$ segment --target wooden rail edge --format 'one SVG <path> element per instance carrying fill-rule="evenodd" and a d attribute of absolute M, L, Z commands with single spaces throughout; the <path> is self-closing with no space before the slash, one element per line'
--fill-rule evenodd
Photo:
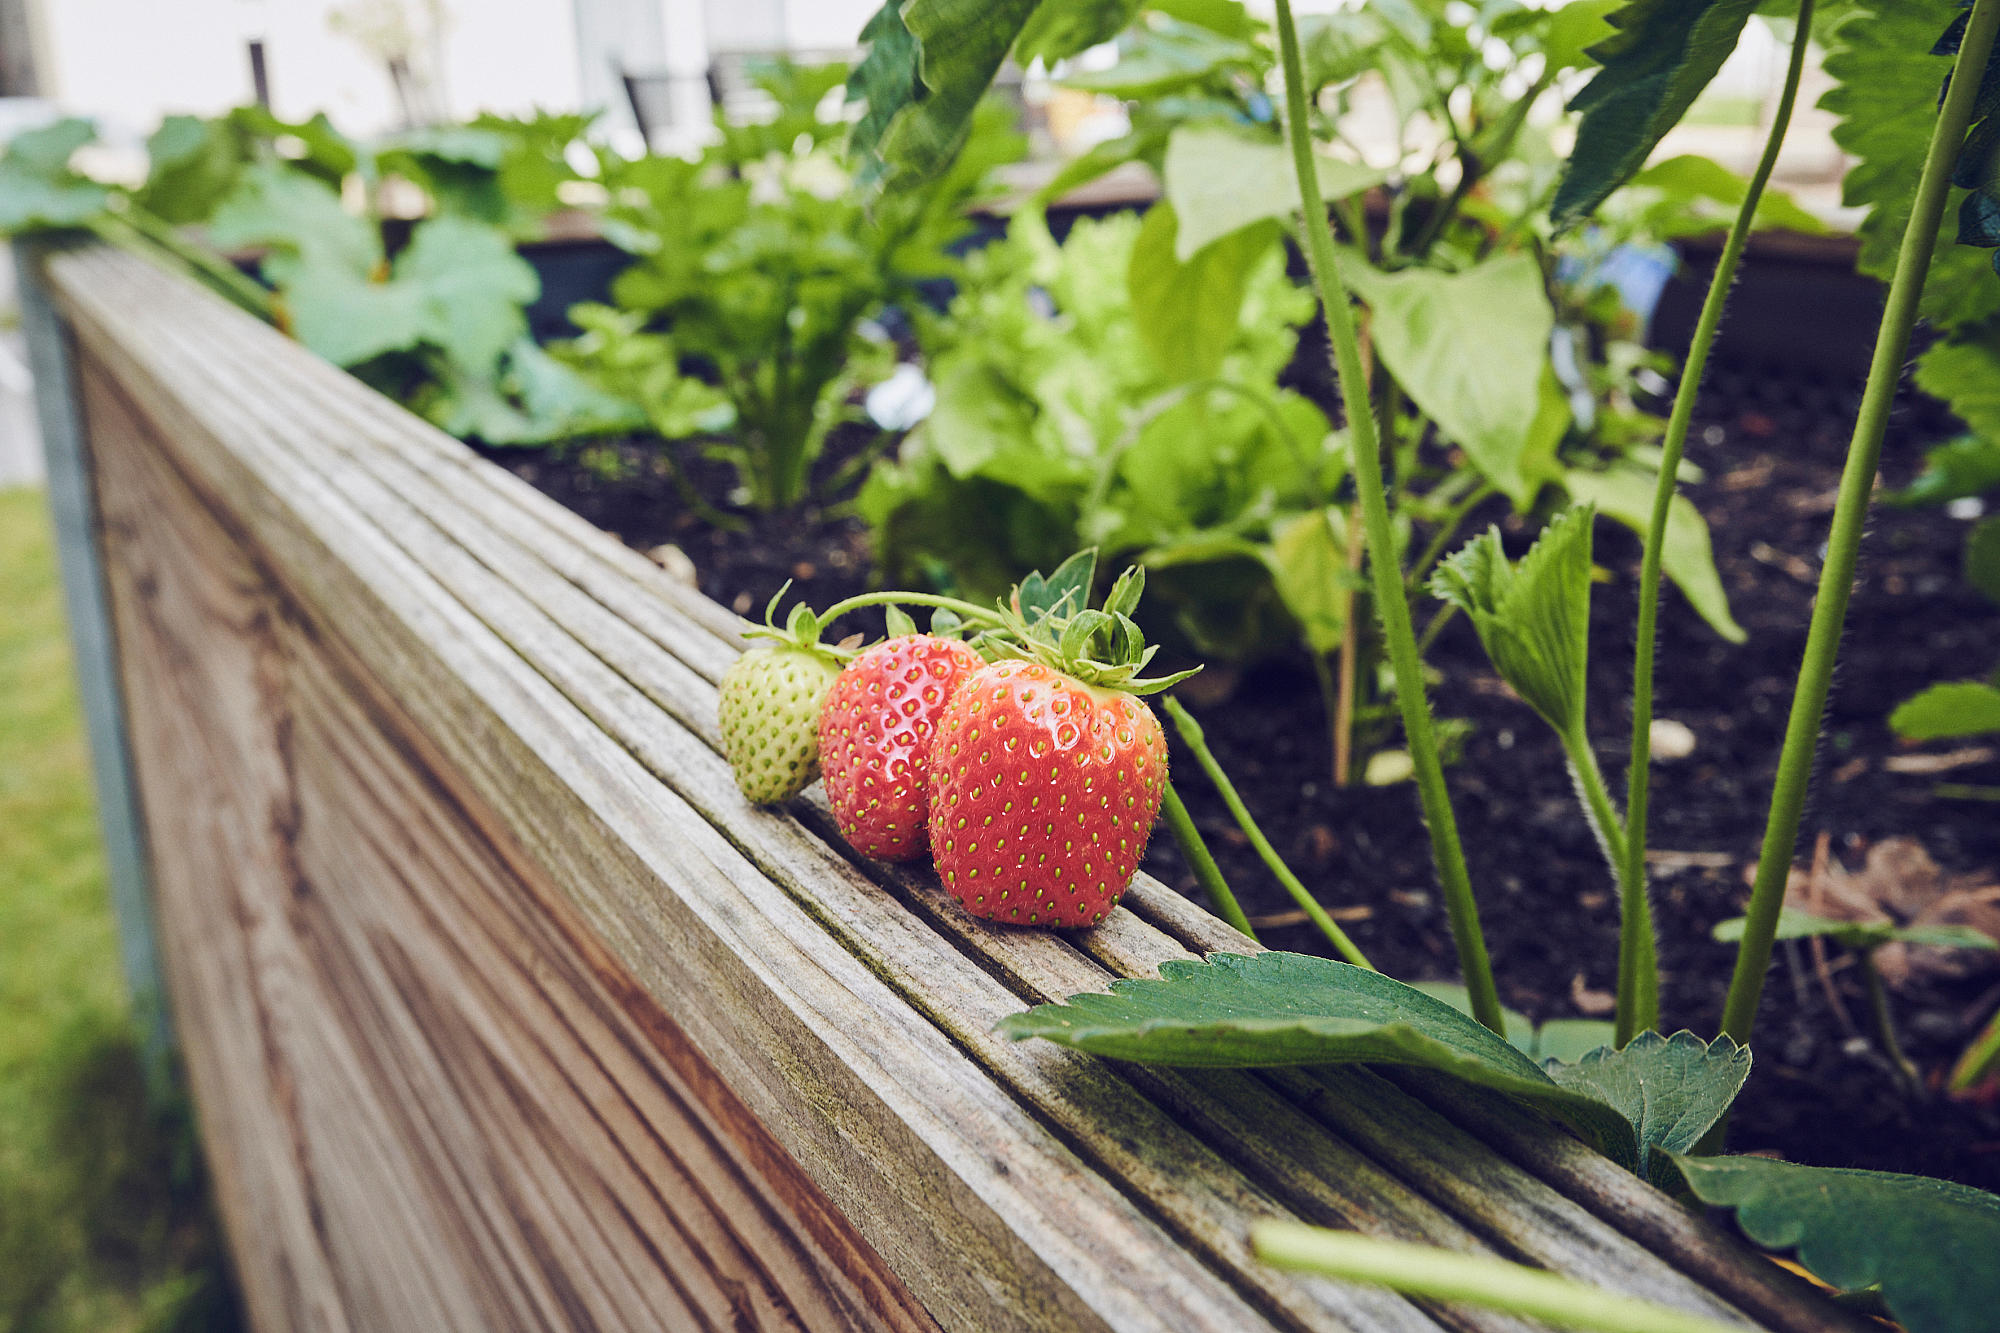
<path fill-rule="evenodd" d="M 1248 940 L 1147 878 L 1099 930 L 1072 936 L 995 929 L 966 917 L 924 874 L 857 861 L 812 796 L 777 814 L 745 805 L 716 749 L 714 684 L 740 647 L 740 622 L 640 556 L 269 328 L 130 255 L 87 248 L 51 257 L 41 276 L 72 336 L 170 994 L 234 1255 L 258 1326 L 1497 1330 L 1537 1327 L 1502 1315 L 1275 1272 L 1248 1253 L 1251 1224 L 1284 1217 L 1522 1260 L 1671 1306 L 1775 1330 L 1859 1327 L 1807 1287 L 1534 1116 L 1442 1080 L 1356 1069 L 1268 1074 L 1153 1072 L 991 1035 L 1004 1013 Z"/>

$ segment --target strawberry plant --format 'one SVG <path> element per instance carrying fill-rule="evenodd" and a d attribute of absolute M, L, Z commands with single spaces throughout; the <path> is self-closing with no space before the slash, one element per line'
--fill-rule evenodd
<path fill-rule="evenodd" d="M 1839 1289 L 1869 1289 L 1909 1327 L 1942 1330 L 1978 1323 L 1992 1301 L 1989 1266 L 1930 1237 L 1975 1244 L 2000 1216 L 2000 1200 L 1934 1182 L 1695 1154 L 1714 1146 L 1749 1068 L 1749 1042 L 1775 933 L 1887 417 L 1956 177 L 1969 192 L 1960 212 L 1963 240 L 1986 243 L 1994 52 L 2000 0 L 1973 0 L 1940 42 L 1896 46 L 1905 104 L 1922 125 L 1920 161 L 1870 178 L 1893 223 L 1894 275 L 1848 455 L 1720 1035 L 1662 1037 L 1646 864 L 1649 747 L 1658 595 L 1674 536 L 1678 473 L 1696 391 L 1800 86 L 1816 4 L 1798 0 L 1785 88 L 1762 159 L 1743 194 L 1700 318 L 1662 444 L 1650 500 L 1635 507 L 1646 541 L 1640 581 L 1632 757 L 1621 815 L 1580 734 L 1589 567 L 1587 507 L 1566 514 L 1517 565 L 1486 537 L 1441 569 L 1436 590 L 1471 616 L 1498 672 L 1562 738 L 1621 893 L 1624 915 L 1614 1042 L 1573 1061 L 1534 1062 L 1509 1043 L 1438 753 L 1408 602 L 1384 455 L 1399 456 L 1393 407 L 1374 394 L 1354 301 L 1374 318 L 1395 299 L 1361 246 L 1342 247 L 1321 184 L 1313 131 L 1323 86 L 1310 80 L 1289 0 L 1276 0 L 1281 118 L 1293 175 L 1275 210 L 1299 213 L 1300 236 L 1330 335 L 1374 597 L 1438 871 L 1451 915 L 1471 1014 L 1361 967 L 1281 953 L 1165 964 L 1159 978 L 1115 982 L 1110 995 L 1082 995 L 1005 1019 L 1002 1030 L 1126 1059 L 1175 1065 L 1258 1066 L 1356 1061 L 1421 1064 L 1500 1090 L 1559 1118 L 1638 1173 L 1741 1211 L 1745 1233 L 1772 1247 L 1798 1246 L 1799 1260 Z M 1629 181 L 1719 68 L 1758 6 L 1754 0 L 1629 0 L 1585 9 L 1609 25 L 1587 51 L 1600 68 L 1571 104 L 1582 113 L 1576 146 L 1552 194 L 1551 226 L 1574 225 Z M 961 135 L 965 109 L 1015 42 L 1061 27 L 1045 11 L 1099 12 L 1050 0 L 985 13 L 976 41 L 938 41 L 968 19 L 969 0 L 901 0 L 876 17 L 868 137 L 889 181 L 938 170 Z M 1262 1238 L 1273 1257 L 1432 1294 L 1462 1296 L 1595 1328 L 1671 1327 L 1648 1311 L 1530 1280 L 1516 1270 L 1354 1251 L 1289 1234 Z M 1444 322 L 1431 356 L 1474 360 L 1485 352 Z M 1872 57 L 1885 28 L 1854 19 L 1840 34 Z M 1389 23 L 1423 13 L 1424 5 L 1371 6 Z M 1979 305 L 1992 293 L 1951 290 L 1939 301 Z M 1513 7 L 1498 2 L 1475 9 L 1498 25 Z M 1604 495 L 1572 490 L 1573 498 L 1608 508 Z"/>

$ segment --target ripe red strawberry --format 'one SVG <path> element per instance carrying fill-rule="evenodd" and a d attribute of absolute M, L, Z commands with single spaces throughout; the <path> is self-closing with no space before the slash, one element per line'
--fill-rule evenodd
<path fill-rule="evenodd" d="M 930 635 L 908 634 L 886 640 L 863 652 L 842 671 L 822 705 L 818 735 L 824 786 L 842 836 L 862 855 L 889 861 L 915 860 L 926 852 L 927 776 L 924 761 L 937 720 L 960 681 L 985 664 L 979 654 L 964 642 Z"/>
<path fill-rule="evenodd" d="M 1167 750 L 1160 723 L 1142 699 L 1116 688 L 1092 687 L 1041 661 L 1005 660 L 982 668 L 963 680 L 938 723 L 930 761 L 930 841 L 944 886 L 974 915 L 1008 923 L 1076 928 L 1097 924 L 1115 905 L 1135 873 L 1163 797 L 1167 776 Z"/>

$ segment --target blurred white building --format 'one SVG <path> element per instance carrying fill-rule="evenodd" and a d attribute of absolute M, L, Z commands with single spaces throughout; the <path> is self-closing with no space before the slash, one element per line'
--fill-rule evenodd
<path fill-rule="evenodd" d="M 424 118 L 463 118 L 484 110 L 507 112 L 605 107 L 614 127 L 634 124 L 619 72 L 670 82 L 667 100 L 675 129 L 705 125 L 708 112 L 706 73 L 713 54 L 850 49 L 878 0 L 0 0 L 0 94 L 45 98 L 65 111 L 96 116 L 107 139 L 131 139 L 148 133 L 168 112 L 207 114 L 254 100 L 253 45 L 260 52 L 272 110 L 290 119 L 325 110 L 345 133 L 366 136 Z"/>

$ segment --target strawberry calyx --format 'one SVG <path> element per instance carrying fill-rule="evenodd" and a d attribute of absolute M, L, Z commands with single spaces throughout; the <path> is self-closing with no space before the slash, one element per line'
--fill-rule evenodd
<path fill-rule="evenodd" d="M 1087 605 L 1095 572 L 1096 550 L 1092 547 L 1065 560 L 1052 575 L 1031 574 L 1015 588 L 997 626 L 980 632 L 971 642 L 989 661 L 1011 658 L 1035 661 L 1090 687 L 1142 696 L 1158 693 L 1197 673 L 1200 666 L 1154 678 L 1140 675 L 1159 649 L 1148 644 L 1132 617 L 1144 592 L 1145 568 L 1131 565 L 1115 580 L 1100 609 Z"/>

